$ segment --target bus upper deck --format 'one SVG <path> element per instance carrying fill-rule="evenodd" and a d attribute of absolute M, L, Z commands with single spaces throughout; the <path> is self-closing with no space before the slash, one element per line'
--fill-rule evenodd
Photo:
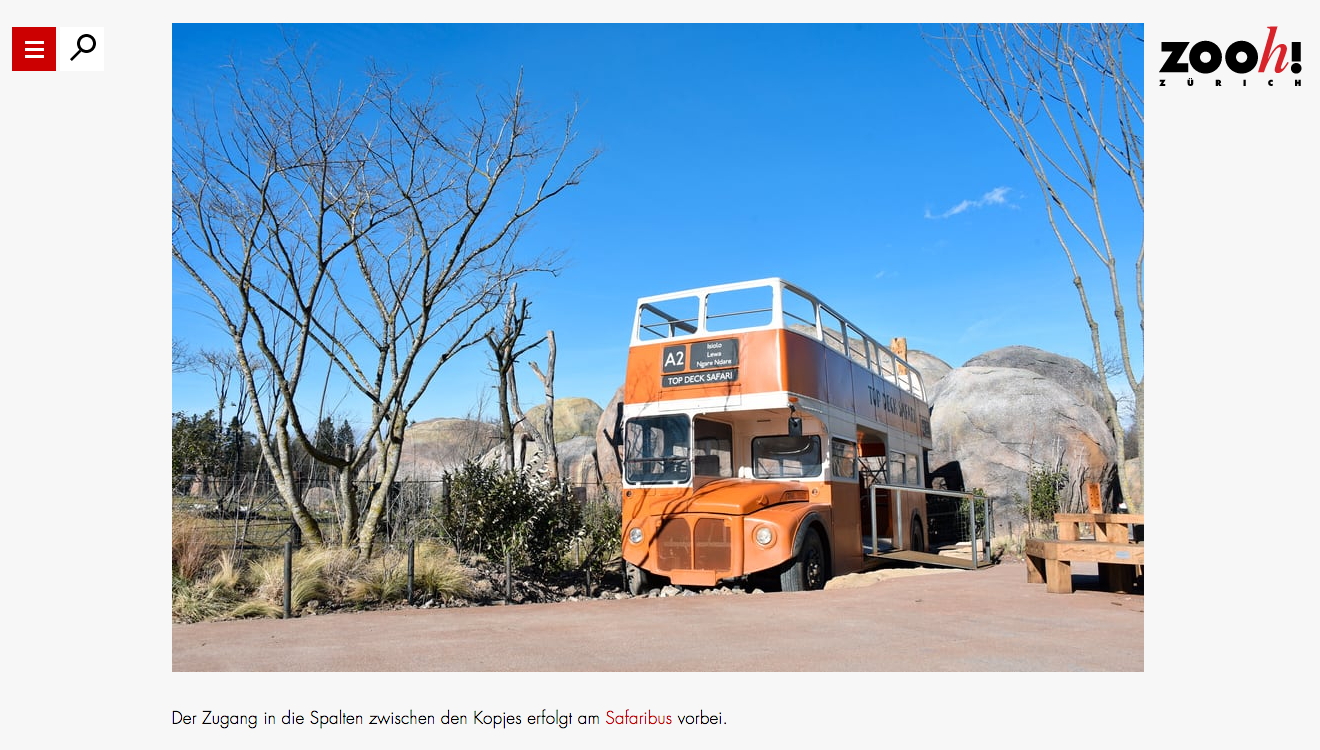
<path fill-rule="evenodd" d="M 906 429 L 929 437 L 929 423 L 924 418 L 925 393 L 920 374 L 900 356 L 810 294 L 776 277 L 645 297 L 638 301 L 633 325 L 624 406 L 690 399 L 764 399 L 772 394 L 794 393 L 883 424 L 903 420 Z M 837 359 L 822 356 L 821 347 L 838 355 Z"/>

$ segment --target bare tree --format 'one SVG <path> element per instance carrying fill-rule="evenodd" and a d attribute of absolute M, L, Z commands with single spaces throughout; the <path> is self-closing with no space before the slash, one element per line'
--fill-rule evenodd
<path fill-rule="evenodd" d="M 1144 374 L 1133 365 L 1126 306 L 1120 280 L 1120 254 L 1133 263 L 1137 320 L 1136 346 L 1144 348 L 1144 241 L 1119 247 L 1110 228 L 1112 211 L 1127 204 L 1144 214 L 1143 101 L 1138 84 L 1141 77 L 1141 39 L 1133 28 L 1123 25 L 1004 25 L 947 26 L 926 37 L 945 59 L 951 72 L 987 112 L 1030 168 L 1042 196 L 1049 224 L 1067 259 L 1093 344 L 1094 367 L 1109 396 L 1110 414 L 1106 415 L 1117 442 L 1120 486 L 1129 502 L 1136 500 L 1125 473 L 1124 426 L 1106 376 L 1104 333 L 1093 313 L 1078 254 L 1090 253 L 1100 264 L 1100 285 L 1106 288 L 1114 311 L 1114 337 L 1122 370 L 1132 394 L 1137 451 L 1144 456 Z M 1134 78 L 1130 78 L 1125 66 L 1129 54 L 1136 54 Z"/>
<path fill-rule="evenodd" d="M 198 371 L 204 365 L 212 382 L 216 398 L 217 417 L 219 422 L 226 423 L 225 417 L 228 407 L 232 406 L 235 410 L 233 415 L 241 423 L 245 423 L 250 415 L 250 397 L 241 383 L 241 367 L 238 359 L 232 351 L 224 351 L 203 349 L 198 351 L 195 358 Z M 235 391 L 231 397 L 231 391 Z"/>
<path fill-rule="evenodd" d="M 486 333 L 485 338 L 492 352 L 493 363 L 492 369 L 498 376 L 497 395 L 500 433 L 505 455 L 506 468 L 513 471 L 516 459 L 513 411 L 517 410 L 522 421 L 521 411 L 517 405 L 517 399 L 515 365 L 521 356 L 541 343 L 542 339 L 519 348 L 518 344 L 523 335 L 523 328 L 529 317 L 529 301 L 518 297 L 516 284 L 510 289 L 501 328 Z"/>
<path fill-rule="evenodd" d="M 543 445 L 549 478 L 556 483 L 560 475 L 559 460 L 554 427 L 554 375 L 557 352 L 554 331 L 549 329 L 545 338 L 548 349 L 546 369 L 544 373 L 535 361 L 530 361 L 528 364 L 542 384 L 545 396 L 543 430 L 531 424 L 519 408 L 518 415 L 520 421 L 526 422 L 535 439 Z"/>
<path fill-rule="evenodd" d="M 558 454 L 554 439 L 553 412 L 554 398 L 553 381 L 556 353 L 556 347 L 553 330 L 547 332 L 547 336 L 519 348 L 518 343 L 523 334 L 523 329 L 530 318 L 528 299 L 518 299 L 516 285 L 511 290 L 506 304 L 502 329 L 487 333 L 486 339 L 491 349 L 494 362 L 492 368 L 498 375 L 500 423 L 507 468 L 514 469 L 516 453 L 526 460 L 526 451 L 515 452 L 514 426 L 520 426 L 531 440 L 542 447 L 549 478 L 557 482 L 559 474 Z M 528 419 L 521 407 L 518 392 L 515 366 L 520 358 L 543 342 L 548 342 L 547 370 L 543 372 L 534 360 L 529 365 L 542 384 L 546 397 L 546 413 L 540 426 Z"/>
<path fill-rule="evenodd" d="M 525 467 L 528 452 L 525 444 L 529 441 L 541 447 L 548 478 L 555 482 L 558 478 L 558 459 L 553 430 L 553 415 L 547 411 L 540 424 L 528 417 L 521 407 L 517 384 L 516 372 L 511 368 L 505 381 L 508 393 L 508 401 L 516 419 L 511 422 L 523 430 L 523 445 L 519 453 L 521 465 Z M 553 409 L 553 380 L 547 380 L 535 362 L 530 362 L 530 367 L 542 382 L 547 393 L 546 410 Z M 550 353 L 550 372 L 553 377 L 553 361 L 555 354 L 554 334 L 551 330 L 548 334 Z M 512 445 L 512 437 L 505 444 Z"/>
<path fill-rule="evenodd" d="M 376 529 L 397 473 L 409 413 L 446 363 L 482 338 L 484 322 L 520 274 L 553 266 L 547 259 L 518 260 L 513 251 L 531 213 L 578 181 L 595 154 L 571 159 L 575 113 L 565 117 L 560 136 L 546 142 L 524 94 L 521 77 L 504 98 L 476 97 L 469 117 L 447 111 L 435 81 L 413 94 L 412 84 L 372 65 L 359 92 L 319 83 L 313 59 L 291 45 L 254 78 L 232 65 L 228 74 L 229 100 L 210 115 L 176 113 L 181 134 L 174 144 L 173 259 L 190 276 L 230 339 L 252 408 L 261 453 L 281 495 L 308 543 L 328 543 L 304 502 L 295 467 L 295 445 L 336 473 L 341 530 L 339 544 L 370 556 Z M 322 451 L 313 443 L 321 392 L 341 387 L 361 427 L 356 443 L 341 455 Z M 329 366 L 335 376 L 330 384 L 311 374 Z M 255 378 L 264 367 L 268 391 Z"/>
<path fill-rule="evenodd" d="M 215 395 L 214 425 L 216 443 L 228 443 L 223 451 L 226 455 L 230 478 L 226 492 L 215 492 L 218 513 L 222 516 L 229 514 L 229 507 L 237 498 L 239 490 L 238 477 L 242 460 L 243 435 L 242 428 L 250 413 L 247 394 L 240 384 L 235 400 L 230 401 L 230 391 L 234 388 L 239 370 L 238 361 L 233 352 L 202 349 L 191 351 L 183 340 L 175 338 L 173 342 L 173 373 L 189 372 L 206 375 L 211 380 Z M 214 477 L 199 471 L 197 494 L 212 494 Z M 235 413 L 227 420 L 226 416 L 231 405 Z"/>
<path fill-rule="evenodd" d="M 193 370 L 195 366 L 195 358 L 184 341 L 177 338 L 172 338 L 172 373 L 178 373 L 189 372 Z"/>

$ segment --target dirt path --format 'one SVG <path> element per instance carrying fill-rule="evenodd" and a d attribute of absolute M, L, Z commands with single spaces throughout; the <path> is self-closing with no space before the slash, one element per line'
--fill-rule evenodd
<path fill-rule="evenodd" d="M 1006 563 L 982 571 L 890 571 L 837 580 L 825 591 L 779 594 L 598 600 L 500 607 L 387 611 L 272 620 L 177 625 L 173 627 L 173 671 L 429 671 L 444 672 L 725 671 L 1143 671 L 1144 597 L 1098 591 L 1094 567 L 1076 566 L 1078 591 L 1070 595 L 1048 594 L 1042 584 L 1028 584 L 1023 563 Z"/>

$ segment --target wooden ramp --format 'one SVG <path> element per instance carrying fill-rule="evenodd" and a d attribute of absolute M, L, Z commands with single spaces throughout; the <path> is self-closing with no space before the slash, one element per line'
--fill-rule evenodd
<path fill-rule="evenodd" d="M 869 534 L 863 536 L 863 553 L 869 563 L 867 567 L 881 567 L 889 563 L 905 563 L 972 570 L 990 567 L 994 564 L 988 554 L 979 554 L 976 566 L 972 564 L 970 544 L 964 543 L 940 546 L 933 552 L 921 552 L 894 550 L 891 539 L 883 537 L 878 539 L 878 545 L 873 543 Z"/>
<path fill-rule="evenodd" d="M 980 555 L 975 566 L 969 554 L 965 557 L 958 555 L 945 555 L 922 552 L 908 551 L 890 551 L 867 555 L 871 559 L 875 560 L 881 565 L 887 562 L 904 562 L 930 566 L 959 568 L 969 570 L 989 567 L 993 564 L 987 555 Z"/>

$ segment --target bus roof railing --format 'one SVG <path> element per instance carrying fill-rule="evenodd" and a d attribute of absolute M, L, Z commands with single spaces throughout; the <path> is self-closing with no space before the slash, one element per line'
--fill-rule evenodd
<path fill-rule="evenodd" d="M 703 287 L 640 298 L 635 316 L 632 343 L 638 345 L 671 339 L 680 339 L 750 330 L 785 329 L 813 338 L 850 359 L 860 366 L 924 400 L 924 387 L 919 372 L 910 364 L 807 291 L 780 278 L 772 277 L 762 279 Z M 793 295 L 794 308 L 790 311 L 785 302 L 785 294 Z M 712 309 L 711 298 L 718 298 L 721 302 Z M 768 305 L 764 291 L 769 291 Z"/>
<path fill-rule="evenodd" d="M 696 334 L 698 329 L 694 322 L 696 318 L 680 319 L 671 316 L 664 311 L 649 304 L 641 304 L 638 319 L 638 326 L 662 338 L 677 336 L 675 329 L 681 330 L 687 334 Z M 656 330 L 657 323 L 643 324 L 640 315 L 641 311 L 653 313 L 663 321 L 660 326 L 668 326 L 669 330 L 667 335 Z"/>

